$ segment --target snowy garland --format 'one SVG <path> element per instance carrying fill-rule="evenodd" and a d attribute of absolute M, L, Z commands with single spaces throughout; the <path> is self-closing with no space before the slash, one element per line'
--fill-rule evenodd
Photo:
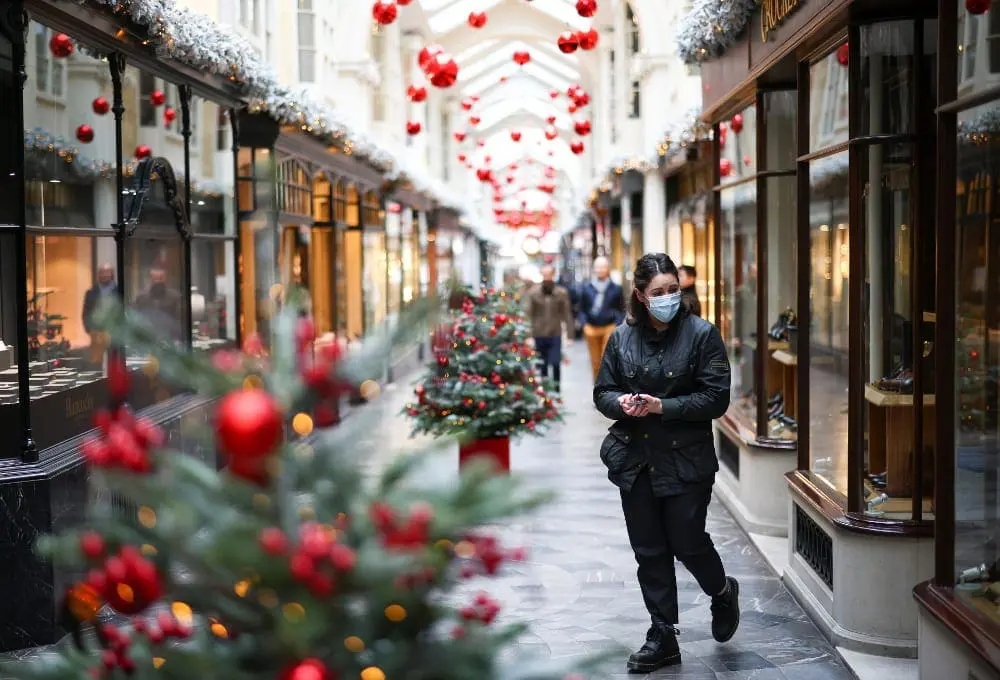
<path fill-rule="evenodd" d="M 116 168 L 114 163 L 92 159 L 80 153 L 78 148 L 61 137 L 57 137 L 41 128 L 35 128 L 31 130 L 24 130 L 24 147 L 27 154 L 55 154 L 67 167 L 70 172 L 82 179 L 94 179 L 109 180 L 115 176 Z M 224 196 L 232 196 L 232 188 L 210 180 L 192 180 L 192 192 L 202 197 L 217 198 Z M 130 161 L 124 165 L 123 172 L 126 177 L 132 177 L 137 166 L 137 161 Z M 183 174 L 177 174 L 178 181 L 183 183 Z"/>
<path fill-rule="evenodd" d="M 368 136 L 356 131 L 331 108 L 314 101 L 306 92 L 280 84 L 275 73 L 246 39 L 227 26 L 220 25 L 204 14 L 176 5 L 174 0 L 76 0 L 86 6 L 98 6 L 114 16 L 125 18 L 148 31 L 148 38 L 158 57 L 184 64 L 201 72 L 225 78 L 242 86 L 251 112 L 264 112 L 282 124 L 294 125 L 330 144 L 339 144 L 350 154 L 363 160 L 390 180 L 399 179 L 410 183 L 417 192 L 429 195 L 442 206 L 465 213 L 467 204 L 435 180 L 407 167 L 401 159 Z"/>
<path fill-rule="evenodd" d="M 758 0 L 695 0 L 694 8 L 680 21 L 676 38 L 679 56 L 685 64 L 694 64 L 719 57 L 734 44 L 747 27 L 753 14 L 758 8 Z"/>

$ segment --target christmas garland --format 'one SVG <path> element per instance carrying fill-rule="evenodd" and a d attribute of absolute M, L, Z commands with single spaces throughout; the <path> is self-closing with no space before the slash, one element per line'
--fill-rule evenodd
<path fill-rule="evenodd" d="M 55 136 L 40 127 L 24 131 L 24 145 L 26 153 L 47 154 L 54 154 L 67 165 L 69 170 L 76 176 L 83 179 L 99 179 L 108 180 L 115 176 L 116 168 L 114 163 L 92 159 L 80 153 L 79 149 L 62 138 Z M 215 198 L 232 195 L 232 188 L 213 181 L 192 179 L 192 192 L 201 196 Z M 123 168 L 124 176 L 129 177 L 133 175 L 138 161 L 129 161 Z M 177 174 L 178 181 L 183 183 L 183 174 Z"/>
<path fill-rule="evenodd" d="M 246 39 L 227 26 L 220 25 L 204 14 L 179 6 L 172 0 L 76 0 L 87 6 L 100 8 L 113 16 L 123 17 L 148 31 L 148 41 L 159 57 L 183 64 L 202 72 L 225 78 L 242 86 L 251 112 L 263 112 L 284 125 L 294 125 L 329 144 L 340 144 L 346 153 L 357 156 L 390 179 L 409 182 L 417 192 L 427 194 L 442 206 L 464 213 L 468 212 L 465 200 L 438 181 L 413 168 L 403 160 L 368 136 L 356 130 L 331 108 L 314 100 L 305 91 L 282 85 L 273 70 Z"/>
<path fill-rule="evenodd" d="M 758 8 L 758 0 L 695 0 L 694 8 L 680 21 L 676 39 L 679 56 L 685 64 L 694 64 L 719 57 L 734 44 L 746 28 L 752 15 Z"/>

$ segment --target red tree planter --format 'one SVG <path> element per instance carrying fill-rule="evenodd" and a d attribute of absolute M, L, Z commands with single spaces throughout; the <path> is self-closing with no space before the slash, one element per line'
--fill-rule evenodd
<path fill-rule="evenodd" d="M 507 436 L 487 439 L 475 440 L 460 444 L 459 451 L 459 467 L 461 468 L 472 461 L 478 459 L 491 461 L 499 472 L 510 472 L 510 440 Z"/>

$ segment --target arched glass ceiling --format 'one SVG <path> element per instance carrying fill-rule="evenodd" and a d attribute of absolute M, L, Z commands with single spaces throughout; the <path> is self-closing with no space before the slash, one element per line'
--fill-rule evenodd
<path fill-rule="evenodd" d="M 533 78 L 549 89 L 556 89 L 563 92 L 576 81 L 561 77 L 542 67 L 531 63 L 521 67 L 511 62 L 497 66 L 494 70 L 485 73 L 479 77 L 469 81 L 462 87 L 463 93 L 478 95 L 500 84 L 501 77 L 508 77 L 508 83 L 502 84 L 515 84 L 519 86 L 526 80 Z"/>
<path fill-rule="evenodd" d="M 513 54 L 517 51 L 527 51 L 532 55 L 532 60 L 522 68 L 527 68 L 533 64 L 540 66 L 564 78 L 571 79 L 578 78 L 579 70 L 573 67 L 569 59 L 565 58 L 557 58 L 543 50 L 538 49 L 538 45 L 530 45 L 521 41 L 510 41 L 491 51 L 484 56 L 474 54 L 466 60 L 458 59 L 461 74 L 466 78 L 473 79 L 491 69 L 507 64 L 512 65 L 515 71 L 521 68 L 512 61 Z"/>
<path fill-rule="evenodd" d="M 439 34 L 448 32 L 465 23 L 470 12 L 487 12 L 501 4 L 501 0 L 422 0 L 422 5 L 429 18 L 428 23 L 432 31 Z M 523 0 L 504 0 L 504 2 L 517 2 L 524 5 L 526 11 L 544 13 L 575 30 L 589 28 L 590 21 L 579 16 L 575 10 L 575 0 L 535 0 L 527 4 Z M 530 14 L 524 20 L 530 22 Z"/>

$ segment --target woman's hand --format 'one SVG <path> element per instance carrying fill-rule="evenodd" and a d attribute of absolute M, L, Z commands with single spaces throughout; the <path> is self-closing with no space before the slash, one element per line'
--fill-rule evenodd
<path fill-rule="evenodd" d="M 662 415 L 662 401 L 658 398 L 645 394 L 641 394 L 640 397 L 643 401 L 646 407 L 648 414 L 658 415 Z"/>
<path fill-rule="evenodd" d="M 648 404 L 644 401 L 639 401 L 629 394 L 625 394 L 618 398 L 618 402 L 624 412 L 627 416 L 639 418 L 644 417 L 649 414 Z"/>

